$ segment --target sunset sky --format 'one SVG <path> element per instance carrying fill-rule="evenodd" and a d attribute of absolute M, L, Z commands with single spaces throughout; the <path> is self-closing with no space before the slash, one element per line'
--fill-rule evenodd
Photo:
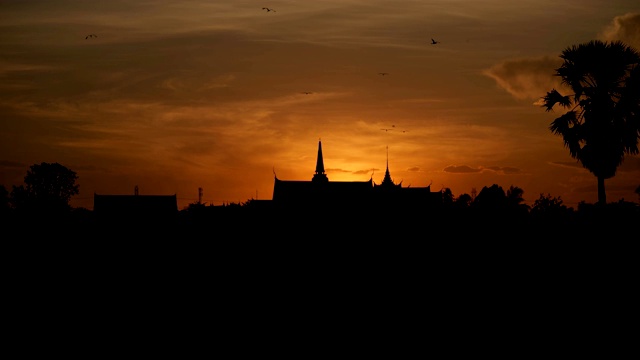
<path fill-rule="evenodd" d="M 315 1 L 159 0 L 150 1 L 4 0 L 0 2 L 0 186 L 21 185 L 30 165 L 57 162 L 77 173 L 81 193 L 72 198 L 71 206 L 93 208 L 93 194 L 133 194 L 136 185 L 141 195 L 177 195 L 179 209 L 198 201 L 198 187 L 203 189 L 202 201 L 214 205 L 273 197 L 274 175 L 283 180 L 311 180 L 315 169 L 318 141 L 322 141 L 325 169 L 330 181 L 382 181 L 387 162 L 393 182 L 416 187 L 430 186 L 433 191 L 450 188 L 455 197 L 496 184 L 507 190 L 511 185 L 523 188 L 526 203 L 531 205 L 542 194 L 561 197 L 566 206 L 597 202 L 597 178 L 570 157 L 561 137 L 550 133 L 549 124 L 563 111 L 546 112 L 537 101 L 554 87 L 563 90 L 553 72 L 561 63 L 559 56 L 565 48 L 592 40 L 620 40 L 640 51 L 640 2 L 636 0 L 319 0 Z M 607 201 L 640 201 L 634 191 L 640 184 L 640 156 L 627 157 L 614 178 L 606 180 Z"/>

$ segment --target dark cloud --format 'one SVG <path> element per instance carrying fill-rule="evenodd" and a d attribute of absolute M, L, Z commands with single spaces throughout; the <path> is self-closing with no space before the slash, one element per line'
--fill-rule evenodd
<path fill-rule="evenodd" d="M 381 169 L 374 168 L 372 169 L 358 170 L 353 172 L 353 174 L 359 175 L 364 174 L 368 174 L 370 173 L 379 171 Z"/>
<path fill-rule="evenodd" d="M 521 169 L 512 167 L 507 167 L 491 166 L 485 168 L 496 172 L 498 173 L 502 173 L 508 175 L 514 174 L 518 174 L 522 173 Z"/>
<path fill-rule="evenodd" d="M 554 74 L 555 69 L 561 65 L 561 60 L 559 57 L 543 56 L 544 57 L 528 59 L 529 58 L 507 60 L 497 64 L 488 69 L 484 70 L 483 74 L 495 80 L 497 85 L 509 93 L 516 98 L 521 100 L 530 99 L 537 101 L 549 91 L 554 88 L 559 88 L 561 84 Z"/>
<path fill-rule="evenodd" d="M 521 174 L 522 170 L 518 168 L 510 167 L 501 167 L 497 166 L 481 167 L 475 168 L 465 165 L 461 165 L 459 166 L 449 166 L 443 169 L 445 172 L 454 173 L 478 173 L 484 170 L 489 170 L 507 175 L 516 174 Z"/>
<path fill-rule="evenodd" d="M 352 173 L 352 172 L 347 170 L 341 169 L 326 168 L 325 171 L 327 173 Z"/>
<path fill-rule="evenodd" d="M 624 160 L 622 164 L 617 169 L 622 172 L 640 172 L 640 156 L 631 156 L 627 155 Z M 568 168 L 582 169 L 584 168 L 581 163 L 577 161 L 557 161 L 549 162 L 549 164 L 556 166 Z"/>
<path fill-rule="evenodd" d="M 528 99 L 535 100 L 534 104 L 540 104 L 541 97 L 554 88 L 560 90 L 562 86 L 558 78 L 554 76 L 555 69 L 561 65 L 562 61 L 559 56 L 544 56 L 537 58 L 531 58 L 509 59 L 484 70 L 483 74 L 495 80 L 497 85 L 517 99 L 523 100 Z M 602 40 L 608 41 L 619 40 L 635 48 L 640 50 L 640 13 L 630 13 L 615 17 L 610 25 L 597 36 Z"/>
<path fill-rule="evenodd" d="M 611 25 L 606 28 L 603 32 L 599 34 L 600 39 L 607 41 L 619 40 L 639 50 L 640 50 L 640 13 L 627 13 L 627 14 L 620 16 L 614 18 Z"/>
<path fill-rule="evenodd" d="M 458 166 L 452 165 L 453 166 L 448 166 L 444 168 L 444 172 L 455 173 L 477 173 L 482 171 L 482 169 L 480 168 L 475 169 L 465 165 Z"/>
<path fill-rule="evenodd" d="M 30 165 L 14 161 L 4 160 L 0 160 L 0 168 L 9 169 L 17 169 L 21 168 L 28 169 Z"/>
<path fill-rule="evenodd" d="M 572 168 L 583 168 L 583 167 L 580 162 L 579 164 L 577 161 L 553 161 L 548 163 L 552 164 L 551 165 L 563 167 Z"/>
<path fill-rule="evenodd" d="M 510 167 L 504 167 L 501 169 L 504 174 L 509 174 L 507 175 L 514 174 L 518 174 L 522 173 L 521 169 Z"/>

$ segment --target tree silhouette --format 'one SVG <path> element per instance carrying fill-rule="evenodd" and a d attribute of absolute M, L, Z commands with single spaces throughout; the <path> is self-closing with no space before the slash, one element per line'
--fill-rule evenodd
<path fill-rule="evenodd" d="M 556 89 L 552 89 L 543 98 L 546 111 L 551 111 L 556 104 L 570 110 L 553 121 L 549 128 L 555 135 L 561 135 L 572 157 L 597 177 L 598 189 L 598 204 L 606 205 L 606 197 L 604 181 L 614 176 L 618 167 L 624 160 L 625 154 L 638 154 L 638 139 L 640 135 L 640 52 L 619 41 L 609 43 L 600 41 L 590 42 L 566 48 L 560 56 L 563 60 L 561 67 L 557 68 L 555 75 L 562 77 L 562 83 L 568 85 L 574 93 L 570 95 L 561 95 Z"/>
<path fill-rule="evenodd" d="M 511 185 L 506 192 L 506 207 L 513 215 L 520 216 L 526 216 L 531 208 L 523 202 L 525 202 L 523 196 L 524 190 L 516 186 Z"/>
<path fill-rule="evenodd" d="M 460 195 L 455 199 L 454 204 L 457 209 L 466 209 L 470 207 L 472 202 L 473 202 L 473 199 L 470 194 L 464 193 Z"/>
<path fill-rule="evenodd" d="M 6 214 L 10 210 L 9 193 L 4 185 L 0 185 L 0 214 Z"/>
<path fill-rule="evenodd" d="M 10 202 L 17 211 L 35 214 L 54 214 L 71 210 L 69 203 L 71 196 L 79 194 L 79 185 L 75 184 L 77 177 L 76 173 L 58 163 L 43 163 L 32 165 L 24 178 L 24 185 L 16 186 L 14 184 L 10 197 Z"/>
<path fill-rule="evenodd" d="M 446 207 L 450 207 L 453 205 L 454 201 L 454 196 L 450 188 L 443 188 L 445 189 L 441 190 L 442 196 L 442 201 L 444 206 Z"/>
<path fill-rule="evenodd" d="M 478 209 L 490 211 L 501 211 L 505 209 L 507 204 L 507 197 L 502 187 L 494 183 L 491 187 L 483 187 L 474 200 L 472 205 Z"/>
<path fill-rule="evenodd" d="M 563 204 L 561 197 L 553 197 L 549 194 L 545 195 L 540 193 L 540 196 L 534 203 L 530 211 L 530 215 L 536 220 L 554 221 L 565 220 L 573 212 L 573 208 L 567 208 L 567 206 Z"/>

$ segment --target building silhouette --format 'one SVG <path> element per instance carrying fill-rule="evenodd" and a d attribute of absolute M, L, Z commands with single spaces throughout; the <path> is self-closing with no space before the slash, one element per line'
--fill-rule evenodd
<path fill-rule="evenodd" d="M 402 182 L 394 183 L 389 170 L 388 149 L 385 174 L 380 184 L 373 181 L 373 174 L 367 181 L 331 181 L 325 172 L 321 141 L 319 139 L 315 171 L 310 180 L 281 180 L 275 174 L 272 200 L 263 200 L 251 199 L 241 206 L 205 206 L 199 203 L 182 216 L 179 215 L 176 195 L 139 195 L 137 185 L 133 195 L 106 195 L 94 194 L 94 215 L 98 224 L 109 226 L 116 224 L 150 226 L 162 228 L 174 224 L 198 224 L 209 222 L 225 226 L 232 224 L 226 220 L 246 220 L 247 230 L 265 225 L 272 225 L 279 229 L 306 229 L 319 226 L 330 226 L 341 230 L 340 225 L 364 225 L 379 224 L 382 220 L 402 222 L 406 220 L 413 220 L 410 225 L 420 224 L 431 215 L 438 214 L 443 208 L 443 197 L 440 191 L 432 192 L 430 186 L 422 187 L 403 187 Z"/>
<path fill-rule="evenodd" d="M 143 224 L 151 222 L 156 222 L 158 223 L 175 221 L 178 213 L 177 198 L 177 194 L 169 195 L 139 195 L 138 186 L 135 186 L 134 195 L 103 195 L 94 193 L 94 212 L 96 220 L 103 224 Z"/>
<path fill-rule="evenodd" d="M 430 185 L 425 187 L 403 187 L 401 182 L 397 184 L 391 178 L 388 161 L 388 150 L 385 175 L 380 184 L 374 182 L 373 177 L 365 181 L 331 181 L 325 172 L 321 141 L 319 139 L 315 173 L 309 181 L 287 180 L 280 180 L 274 173 L 274 186 L 272 202 L 274 209 L 283 211 L 287 210 L 338 213 L 349 213 L 353 215 L 353 211 L 364 211 L 367 216 L 376 216 L 375 212 L 386 211 L 394 215 L 412 215 L 439 210 L 442 205 L 442 192 L 431 192 Z"/>

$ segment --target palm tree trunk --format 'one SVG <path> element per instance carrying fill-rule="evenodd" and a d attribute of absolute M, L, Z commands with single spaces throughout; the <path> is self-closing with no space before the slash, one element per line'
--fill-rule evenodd
<path fill-rule="evenodd" d="M 603 206 L 606 205 L 605 181 L 604 177 L 599 176 L 598 178 L 597 176 L 598 188 L 598 204 Z"/>

